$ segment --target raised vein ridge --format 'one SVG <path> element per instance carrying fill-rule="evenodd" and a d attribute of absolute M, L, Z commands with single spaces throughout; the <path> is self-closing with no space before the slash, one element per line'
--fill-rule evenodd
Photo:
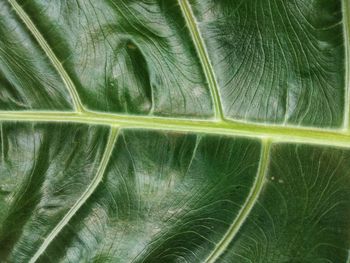
<path fill-rule="evenodd" d="M 34 24 L 30 18 L 19 4 L 14 0 L 8 0 L 9 3 L 34 37 L 47 56 L 65 84 L 73 102 L 76 111 L 83 112 L 84 108 L 82 104 L 76 88 L 73 82 L 59 60 L 54 53 L 47 42 L 39 31 Z"/>
<path fill-rule="evenodd" d="M 257 200 L 261 191 L 263 187 L 268 164 L 271 142 L 267 140 L 263 140 L 259 167 L 254 183 L 250 192 L 246 200 L 238 214 L 229 228 L 223 237 L 220 241 L 215 247 L 215 248 L 209 255 L 205 261 L 207 263 L 212 263 L 216 261 L 224 252 L 227 248 L 245 221 Z"/>
<path fill-rule="evenodd" d="M 269 138 L 276 142 L 283 142 L 313 144 L 350 148 L 350 134 L 339 129 L 304 128 L 299 126 L 287 126 L 269 125 L 228 121 L 203 120 L 199 119 L 183 119 L 145 116 L 114 114 L 90 111 L 81 113 L 53 111 L 0 111 L 0 121 L 10 121 L 15 122 L 19 121 L 34 122 L 83 123 L 93 125 L 107 125 L 118 126 L 121 128 L 140 129 L 159 130 L 185 132 L 193 133 L 225 135 L 258 138 Z"/>
<path fill-rule="evenodd" d="M 207 80 L 212 97 L 214 106 L 214 115 L 216 119 L 224 120 L 224 116 L 219 91 L 218 85 L 215 76 L 214 71 L 211 64 L 205 45 L 198 27 L 197 22 L 193 13 L 190 5 L 187 0 L 178 0 L 182 12 L 186 21 L 187 26 L 190 32 L 196 49 L 201 62 L 202 67 Z"/>
<path fill-rule="evenodd" d="M 345 94 L 344 115 L 344 129 L 349 131 L 350 127 L 350 73 L 350 68 L 349 64 L 350 58 L 350 1 L 346 0 L 342 0 L 343 20 L 343 32 L 344 38 L 345 60 Z"/>
<path fill-rule="evenodd" d="M 101 181 L 103 177 L 105 171 L 114 147 L 116 140 L 118 136 L 118 129 L 115 127 L 111 127 L 111 128 L 105 151 L 104 152 L 99 166 L 97 172 L 95 176 L 84 192 L 76 202 L 67 213 L 48 235 L 42 244 L 30 260 L 29 263 L 33 263 L 37 261 L 42 254 L 52 241 L 60 232 L 67 224 L 70 220 L 93 193 Z"/>

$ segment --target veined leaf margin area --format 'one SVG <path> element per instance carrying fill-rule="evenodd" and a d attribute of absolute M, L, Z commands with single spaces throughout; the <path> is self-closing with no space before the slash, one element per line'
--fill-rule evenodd
<path fill-rule="evenodd" d="M 14 0 L 7 0 L 37 41 L 61 77 L 71 97 L 75 110 L 74 112 L 37 111 L 0 111 L 0 121 L 49 122 L 64 122 L 81 123 L 110 126 L 110 132 L 106 147 L 96 174 L 89 185 L 81 196 L 46 238 L 29 262 L 33 263 L 43 254 L 49 245 L 93 193 L 101 181 L 118 137 L 118 131 L 123 128 L 134 129 L 143 129 L 173 131 L 192 133 L 225 135 L 260 138 L 262 145 L 260 162 L 257 174 L 251 190 L 241 209 L 224 236 L 207 258 L 205 262 L 215 262 L 225 250 L 233 239 L 250 212 L 259 196 L 261 190 L 264 184 L 265 176 L 269 161 L 269 152 L 272 143 L 281 142 L 315 144 L 342 147 L 350 147 L 350 112 L 350 67 L 347 63 L 350 55 L 350 1 L 342 0 L 345 52 L 345 84 L 346 90 L 343 129 L 330 129 L 306 128 L 290 125 L 286 126 L 274 125 L 268 125 L 231 121 L 225 121 L 217 81 L 203 40 L 188 0 L 177 0 L 184 17 L 199 58 L 213 98 L 214 112 L 214 120 L 196 120 L 126 115 L 97 112 L 88 110 L 83 106 L 76 88 L 73 82 L 59 60 L 42 35 L 20 5 Z"/>

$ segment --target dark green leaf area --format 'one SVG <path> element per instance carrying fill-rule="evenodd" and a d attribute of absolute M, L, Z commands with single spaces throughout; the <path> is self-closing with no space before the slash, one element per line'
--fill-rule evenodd
<path fill-rule="evenodd" d="M 0 4 L 0 110 L 65 110 L 69 111 L 72 110 L 70 95 L 60 77 L 43 51 L 38 45 L 31 34 L 14 12 L 10 5 L 5 1 L 1 1 Z"/>
<path fill-rule="evenodd" d="M 350 223 L 349 219 L 350 209 L 350 151 L 326 147 L 288 144 L 276 144 L 271 148 L 270 164 L 266 183 L 255 207 L 228 250 L 222 256 L 220 262 L 247 262 L 262 263 L 269 262 L 274 263 L 287 262 L 300 263 L 347 262 L 348 254 L 348 249 L 350 245 L 349 232 Z"/>
<path fill-rule="evenodd" d="M 64 2 L 56 1 L 36 1 L 20 0 L 19 2 L 50 46 L 53 52 L 62 63 L 65 70 L 74 83 L 84 106 L 91 110 L 107 112 L 179 117 L 192 117 L 201 118 L 213 116 L 212 98 L 198 57 L 184 18 L 176 1 L 161 0 L 157 1 L 112 1 L 108 0 L 94 1 L 81 0 Z"/>
<path fill-rule="evenodd" d="M 125 262 L 174 262 L 185 260 L 192 262 L 201 262 L 214 248 L 231 225 L 245 201 L 256 176 L 260 153 L 260 144 L 256 141 L 244 139 L 212 136 L 201 136 L 171 133 L 164 133 L 126 130 L 120 135 L 104 180 L 89 201 L 51 245 L 42 258 L 42 262 L 59 259 L 63 262 Z"/>
<path fill-rule="evenodd" d="M 346 93 L 345 76 L 345 50 L 348 43 L 346 38 L 344 42 L 341 1 L 315 0 L 311 1 L 299 0 L 292 1 L 286 0 L 269 0 L 265 1 L 247 0 L 233 1 L 229 0 L 219 1 L 212 0 L 206 1 L 192 1 L 203 37 L 206 42 L 219 85 L 224 111 L 227 118 L 273 123 L 286 123 L 296 125 L 323 127 L 338 127 L 342 125 L 344 108 L 344 97 Z"/>
<path fill-rule="evenodd" d="M 1 148 L 0 157 L 0 259 L 7 259 L 11 262 L 27 262 L 36 251 L 43 241 L 84 192 L 86 187 L 94 177 L 105 146 L 108 129 L 101 127 L 94 127 L 83 125 L 61 124 L 21 124 L 1 123 L 0 128 L 0 144 Z"/>

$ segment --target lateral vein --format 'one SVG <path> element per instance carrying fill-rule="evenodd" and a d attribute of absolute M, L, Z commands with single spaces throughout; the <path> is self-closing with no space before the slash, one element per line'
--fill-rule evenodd
<path fill-rule="evenodd" d="M 76 88 L 73 82 L 64 68 L 62 64 L 56 56 L 45 39 L 36 27 L 30 18 L 19 4 L 14 0 L 8 0 L 9 3 L 34 37 L 47 56 L 65 84 L 73 102 L 76 112 L 83 112 L 84 108 L 82 104 Z"/>
<path fill-rule="evenodd" d="M 111 127 L 111 128 L 105 151 L 104 152 L 99 166 L 97 170 L 97 173 L 81 196 L 61 220 L 49 234 L 36 252 L 30 260 L 29 263 L 32 263 L 36 262 L 45 250 L 50 244 L 53 240 L 61 231 L 68 223 L 71 219 L 76 213 L 92 194 L 95 190 L 101 181 L 113 150 L 116 140 L 118 136 L 118 129 L 115 127 Z"/>
<path fill-rule="evenodd" d="M 349 64 L 350 58 L 350 2 L 347 0 L 342 0 L 343 20 L 343 32 L 344 38 L 345 60 L 345 93 L 344 114 L 344 129 L 348 131 L 349 131 L 350 127 L 350 72 L 350 68 Z"/>
<path fill-rule="evenodd" d="M 178 0 L 180 7 L 186 21 L 187 26 L 190 32 L 198 55 L 200 59 L 203 70 L 207 80 L 210 91 L 211 92 L 215 111 L 214 114 L 216 119 L 223 120 L 224 116 L 217 82 L 215 76 L 205 45 L 198 27 L 197 22 L 193 13 L 190 5 L 188 0 Z"/>
<path fill-rule="evenodd" d="M 263 187 L 266 173 L 268 165 L 269 155 L 271 144 L 270 140 L 263 140 L 261 154 L 260 162 L 255 180 L 252 188 L 245 202 L 242 207 L 237 216 L 219 243 L 215 247 L 215 248 L 209 255 L 205 261 L 207 263 L 211 263 L 216 262 L 218 258 L 222 255 L 236 235 L 250 213 L 256 202 Z"/>

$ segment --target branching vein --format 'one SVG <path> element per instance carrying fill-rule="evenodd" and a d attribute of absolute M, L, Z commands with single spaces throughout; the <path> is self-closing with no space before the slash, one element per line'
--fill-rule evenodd
<path fill-rule="evenodd" d="M 66 214 L 50 233 L 45 239 L 44 241 L 37 251 L 33 256 L 29 262 L 32 263 L 36 262 L 53 240 L 61 231 L 67 224 L 70 220 L 93 193 L 101 181 L 105 172 L 108 163 L 114 147 L 118 134 L 118 129 L 115 127 L 111 127 L 110 135 L 107 142 L 106 147 L 96 174 L 95 176 L 84 192 L 81 196 Z"/>
<path fill-rule="evenodd" d="M 345 99 L 344 112 L 345 110 L 344 117 L 344 129 L 349 130 L 350 120 L 350 71 L 349 61 L 350 57 L 350 2 L 347 0 L 343 0 L 342 2 L 343 16 L 343 24 L 345 56 Z"/>
<path fill-rule="evenodd" d="M 202 65 L 204 73 L 208 82 L 209 87 L 213 98 L 214 110 L 215 110 L 214 114 L 216 119 L 224 119 L 224 113 L 223 115 L 222 105 L 220 97 L 218 85 L 215 76 L 205 45 L 198 28 L 197 22 L 191 9 L 190 5 L 187 0 L 179 0 L 179 4 L 180 6 L 193 40 L 196 49 Z"/>
<path fill-rule="evenodd" d="M 262 188 L 263 188 L 265 176 L 267 169 L 268 164 L 270 147 L 271 143 L 265 139 L 262 144 L 262 150 L 261 154 L 260 163 L 255 181 L 251 190 L 246 200 L 241 209 L 226 233 L 221 240 L 215 247 L 215 248 L 210 254 L 205 261 L 207 263 L 212 263 L 216 261 L 222 254 L 227 248 L 245 221 L 258 198 Z"/>
<path fill-rule="evenodd" d="M 79 97 L 76 87 L 61 63 L 52 50 L 47 42 L 26 13 L 20 5 L 14 0 L 8 0 L 11 5 L 17 14 L 21 19 L 32 34 L 49 59 L 56 70 L 65 84 L 69 93 L 70 93 L 76 112 L 83 112 L 84 108 Z"/>

